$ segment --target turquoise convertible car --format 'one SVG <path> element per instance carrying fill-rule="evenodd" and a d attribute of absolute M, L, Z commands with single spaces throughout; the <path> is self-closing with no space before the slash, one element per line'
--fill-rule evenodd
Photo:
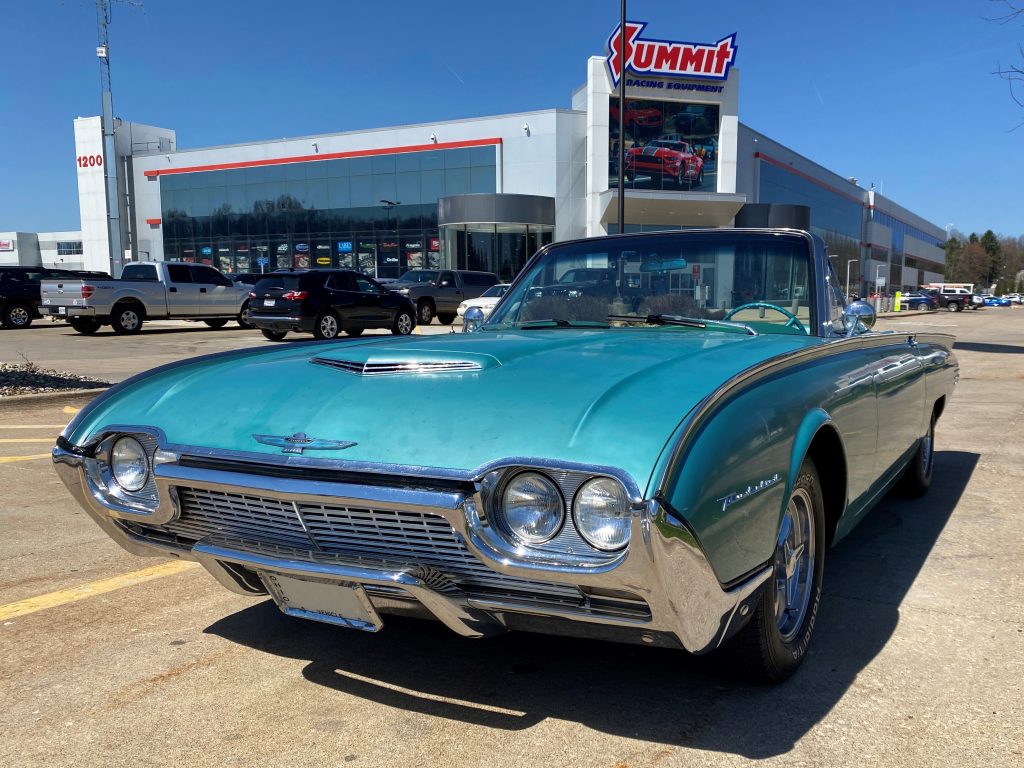
<path fill-rule="evenodd" d="M 463 335 L 380 337 L 243 350 L 188 360 L 141 374 L 98 397 L 64 430 L 52 455 L 58 472 L 79 503 L 112 538 L 132 553 L 198 560 L 228 589 L 251 596 L 269 595 L 286 614 L 376 632 L 390 613 L 429 617 L 470 638 L 519 629 L 673 647 L 700 655 L 727 645 L 755 675 L 777 682 L 794 672 L 806 653 L 819 608 L 826 554 L 895 484 L 916 495 L 927 491 L 934 466 L 934 431 L 959 377 L 950 335 L 873 332 L 874 311 L 865 303 L 846 305 L 821 239 L 803 231 L 718 229 L 594 238 L 545 246 L 531 259 L 485 323 L 471 309 Z"/>

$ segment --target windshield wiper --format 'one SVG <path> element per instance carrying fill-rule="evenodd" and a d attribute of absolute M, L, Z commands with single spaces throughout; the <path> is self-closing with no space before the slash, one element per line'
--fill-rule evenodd
<path fill-rule="evenodd" d="M 644 323 L 652 325 L 667 325 L 706 329 L 709 325 L 716 328 L 739 331 L 755 336 L 759 335 L 756 330 L 747 324 L 731 321 L 683 317 L 678 315 L 658 314 L 651 314 L 646 316 L 618 315 L 611 315 L 606 318 L 610 321 L 619 321 Z"/>
<path fill-rule="evenodd" d="M 520 323 L 518 327 L 523 330 L 554 328 L 609 328 L 608 322 L 558 319 L 539 319 Z"/>

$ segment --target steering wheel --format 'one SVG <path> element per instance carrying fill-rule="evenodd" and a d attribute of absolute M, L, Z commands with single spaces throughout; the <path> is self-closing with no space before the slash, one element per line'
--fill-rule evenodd
<path fill-rule="evenodd" d="M 780 306 L 766 302 L 751 302 L 734 308 L 724 316 L 723 320 L 730 320 L 737 313 L 746 309 L 771 309 L 780 313 L 789 318 L 786 323 L 786 327 L 793 327 L 804 333 L 808 332 L 797 317 L 797 316 Z"/>

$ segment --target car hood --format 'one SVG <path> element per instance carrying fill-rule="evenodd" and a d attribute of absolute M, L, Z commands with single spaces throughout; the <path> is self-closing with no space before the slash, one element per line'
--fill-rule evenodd
<path fill-rule="evenodd" d="M 285 436 L 303 432 L 311 437 L 357 443 L 344 451 L 306 450 L 304 456 L 469 471 L 510 456 L 618 467 L 627 471 L 643 490 L 660 453 L 677 426 L 692 408 L 732 376 L 761 361 L 820 341 L 800 335 L 749 335 L 678 328 L 605 329 L 552 329 L 290 344 L 283 348 L 230 353 L 164 367 L 126 382 L 80 416 L 65 433 L 74 444 L 83 445 L 98 431 L 113 425 L 155 426 L 163 430 L 169 444 L 275 455 L 287 461 L 280 448 L 256 442 L 254 434 Z M 410 365 L 421 370 L 431 365 L 454 369 L 449 372 L 411 372 L 364 375 L 363 367 Z"/>
<path fill-rule="evenodd" d="M 385 284 L 389 290 L 396 290 L 404 288 L 411 288 L 424 287 L 431 288 L 435 287 L 433 283 L 420 282 L 416 281 L 396 281 Z"/>

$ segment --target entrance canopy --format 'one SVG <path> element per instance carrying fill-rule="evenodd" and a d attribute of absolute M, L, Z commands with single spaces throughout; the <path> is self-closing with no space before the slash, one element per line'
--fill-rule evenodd
<path fill-rule="evenodd" d="M 685 193 L 656 191 L 627 190 L 625 196 L 625 225 L 670 225 L 686 227 L 723 227 L 731 225 L 736 214 L 746 202 L 746 194 L 732 194 L 691 192 Z M 618 195 L 616 189 L 610 189 L 600 194 L 601 224 L 617 224 Z"/>

